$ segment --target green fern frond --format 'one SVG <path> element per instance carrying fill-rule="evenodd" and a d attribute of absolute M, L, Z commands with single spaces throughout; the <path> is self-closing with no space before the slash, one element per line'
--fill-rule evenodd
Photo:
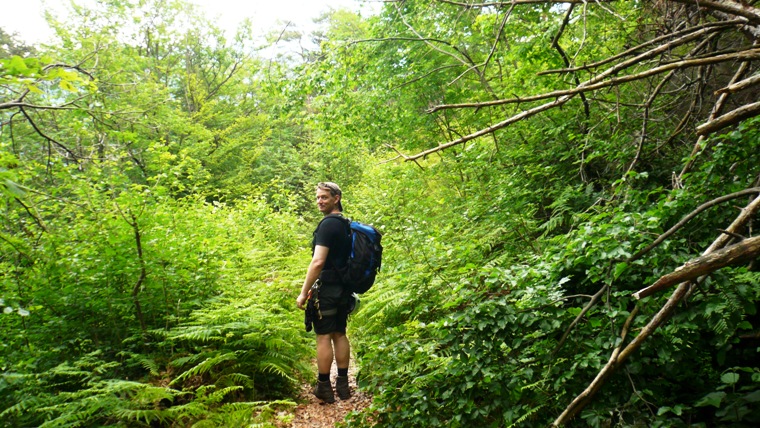
<path fill-rule="evenodd" d="M 285 367 L 284 367 L 277 363 L 273 362 L 268 362 L 260 366 L 263 372 L 276 374 L 276 375 L 294 382 L 297 380 L 290 376 L 288 372 L 289 370 Z"/>
<path fill-rule="evenodd" d="M 28 397 L 21 400 L 17 403 L 3 410 L 0 414 L 0 419 L 4 419 L 8 418 L 12 416 L 20 416 L 25 414 L 31 411 L 31 409 L 35 409 L 41 407 L 45 402 L 38 397 L 32 396 L 33 397 Z"/>
<path fill-rule="evenodd" d="M 510 427 L 523 426 L 524 422 L 533 415 L 540 410 L 546 406 L 543 403 L 539 405 L 530 409 L 513 423 L 508 426 Z"/>
<path fill-rule="evenodd" d="M 213 392 L 213 393 L 209 394 L 207 398 L 208 402 L 215 404 L 221 403 L 227 395 L 236 391 L 240 391 L 244 388 L 241 386 L 232 386 L 223 388 Z"/>
<path fill-rule="evenodd" d="M 206 374 L 222 363 L 237 360 L 237 352 L 233 351 L 233 352 L 222 353 L 214 357 L 208 358 L 181 374 L 170 383 L 171 386 L 191 376 Z"/>
<path fill-rule="evenodd" d="M 114 411 L 113 414 L 115 416 L 120 420 L 138 422 L 142 422 L 148 425 L 155 423 L 165 424 L 171 420 L 170 416 L 165 410 L 151 409 L 128 409 L 122 408 Z"/>
<path fill-rule="evenodd" d="M 253 382 L 250 376 L 240 373 L 235 372 L 233 373 L 225 374 L 218 379 L 217 384 L 224 385 L 237 385 L 247 387 L 253 387 Z"/>
<path fill-rule="evenodd" d="M 191 354 L 187 356 L 183 357 L 178 357 L 173 360 L 170 364 L 175 367 L 182 367 L 186 365 L 191 365 L 198 364 L 198 362 L 205 360 L 212 357 L 216 352 L 200 352 L 196 354 Z"/>

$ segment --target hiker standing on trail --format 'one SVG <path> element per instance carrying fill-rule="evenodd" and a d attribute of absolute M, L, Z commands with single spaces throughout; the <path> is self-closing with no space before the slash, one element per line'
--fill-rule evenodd
<path fill-rule="evenodd" d="M 310 330 L 312 322 L 316 335 L 318 380 L 313 392 L 316 397 L 327 403 L 335 402 L 333 390 L 330 380 L 330 370 L 334 359 L 338 369 L 335 390 L 342 401 L 351 397 L 348 382 L 348 371 L 350 356 L 350 344 L 346 332 L 350 294 L 342 284 L 336 270 L 345 267 L 351 245 L 342 213 L 342 192 L 337 184 L 330 182 L 322 182 L 317 185 L 316 200 L 318 208 L 324 217 L 317 227 L 312 244 L 313 254 L 297 303 L 298 309 L 306 309 L 306 329 Z"/>

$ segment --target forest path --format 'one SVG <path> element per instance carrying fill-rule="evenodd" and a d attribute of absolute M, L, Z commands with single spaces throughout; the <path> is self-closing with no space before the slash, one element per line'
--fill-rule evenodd
<path fill-rule="evenodd" d="M 341 400 L 336 396 L 336 402 L 332 404 L 324 404 L 312 394 L 313 382 L 302 385 L 298 400 L 299 404 L 295 409 L 295 415 L 289 426 L 293 428 L 332 428 L 337 423 L 342 421 L 349 412 L 362 410 L 371 404 L 372 398 L 356 388 L 355 364 L 352 358 L 349 370 L 349 382 L 352 394 L 349 400 Z M 334 385 L 337 374 L 337 369 L 334 363 L 331 370 L 331 383 Z"/>

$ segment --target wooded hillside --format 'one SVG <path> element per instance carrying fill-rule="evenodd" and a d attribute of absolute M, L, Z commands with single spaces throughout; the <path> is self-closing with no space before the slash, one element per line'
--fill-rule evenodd
<path fill-rule="evenodd" d="M 230 37 L 186 2 L 117 0 L 73 10 L 66 20 L 50 19 L 57 41 L 36 47 L 0 30 L 0 427 L 137 426 L 283 426 L 291 418 L 300 384 L 313 380 L 313 334 L 307 334 L 295 303 L 310 257 L 311 234 L 319 215 L 312 200 L 317 181 L 335 181 L 343 187 L 345 213 L 383 231 L 383 270 L 349 325 L 361 389 L 374 398 L 371 407 L 346 419 L 345 426 L 420 427 L 609 426 L 756 426 L 760 421 L 760 243 L 757 236 L 760 204 L 760 7 L 757 2 L 707 1 L 387 0 L 373 17 L 342 10 L 325 14 L 317 33 L 273 32 L 268 43 L 281 44 L 309 38 L 319 47 L 269 57 L 249 26 Z"/>

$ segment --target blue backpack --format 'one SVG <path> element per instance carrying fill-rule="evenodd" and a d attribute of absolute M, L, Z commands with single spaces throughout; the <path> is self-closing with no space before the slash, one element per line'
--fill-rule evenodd
<path fill-rule="evenodd" d="M 346 267 L 339 270 L 340 279 L 344 286 L 352 293 L 362 294 L 371 288 L 374 283 L 377 274 L 381 267 L 382 256 L 381 233 L 373 226 L 356 221 L 352 221 L 342 216 L 334 216 L 345 221 L 351 242 L 351 247 Z"/>

